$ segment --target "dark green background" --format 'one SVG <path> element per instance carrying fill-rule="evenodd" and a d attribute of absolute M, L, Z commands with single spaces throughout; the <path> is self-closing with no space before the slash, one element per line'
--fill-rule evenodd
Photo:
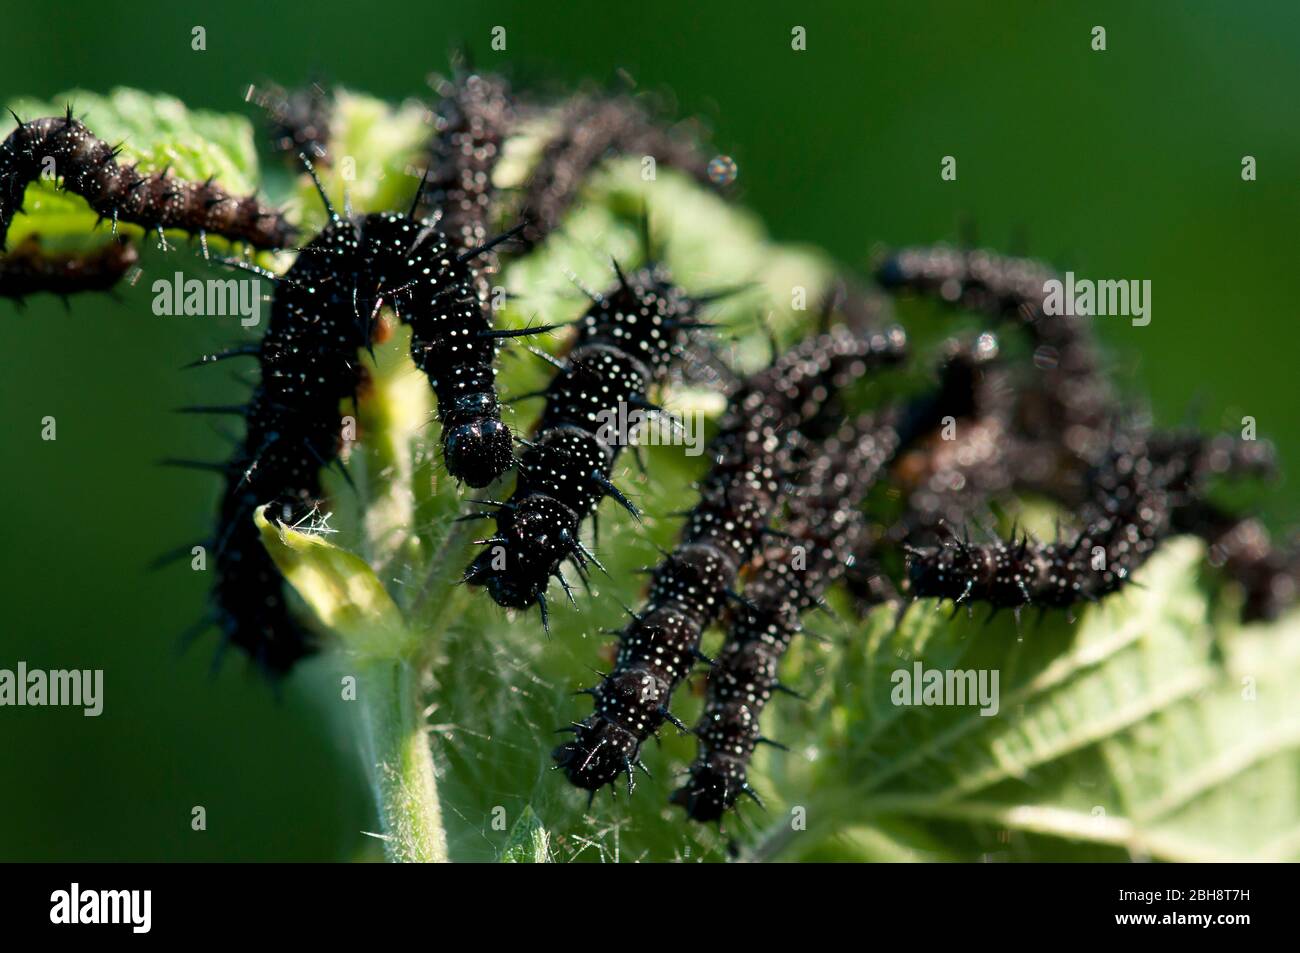
<path fill-rule="evenodd" d="M 0 99 L 124 85 L 169 92 L 197 107 L 240 111 L 249 81 L 299 82 L 314 75 L 393 99 L 419 94 L 454 42 L 465 42 L 483 65 L 511 70 L 520 84 L 608 80 L 621 66 L 643 86 L 673 92 L 683 114 L 703 114 L 741 166 L 742 199 L 762 213 L 777 239 L 819 243 L 848 263 L 864 262 L 872 244 L 955 239 L 965 218 L 990 245 L 1014 244 L 1087 276 L 1151 278 L 1154 322 L 1144 329 L 1101 319 L 1120 381 L 1132 395 L 1149 395 L 1161 420 L 1176 422 L 1197 407 L 1201 423 L 1223 425 L 1252 413 L 1292 473 L 1300 471 L 1295 339 L 1300 150 L 1300 8 L 1292 3 L 818 3 L 796 14 L 775 5 L 665 0 L 651 4 L 318 2 L 148 4 L 54 3 L 11 5 L 0 45 Z M 0 859 L 352 858 L 365 848 L 359 830 L 375 828 L 351 749 L 312 699 L 311 671 L 287 684 L 279 699 L 233 658 L 209 678 L 212 638 L 180 657 L 176 637 L 203 609 L 203 578 L 185 571 L 148 575 L 143 567 L 157 552 L 202 533 L 211 499 L 199 478 L 152 466 L 163 455 L 219 456 L 219 439 L 166 409 L 211 397 L 211 383 L 177 373 L 176 366 L 220 339 L 199 321 L 152 316 L 144 287 L 121 303 L 36 301 L 22 315 L 1 304 L 4 348 L 0 364 L 5 492 L 0 495 L 0 666 L 106 668 L 106 714 L 93 720 L 71 710 L 0 710 Z M 1262 505 L 1279 524 L 1299 516 L 1285 483 Z M 489 52 L 489 30 L 507 27 L 509 51 Z M 958 157 L 958 181 L 939 181 L 942 155 Z M 808 27 L 808 51 L 790 51 L 791 25 Z M 58 417 L 58 442 L 38 439 L 42 416 Z M 210 829 L 190 831 L 190 807 L 206 805 Z M 1258 157 L 1259 181 L 1241 182 L 1240 159 Z M 1089 50 L 1092 25 L 1108 28 L 1108 51 Z M 207 52 L 190 51 L 192 25 L 207 27 Z"/>

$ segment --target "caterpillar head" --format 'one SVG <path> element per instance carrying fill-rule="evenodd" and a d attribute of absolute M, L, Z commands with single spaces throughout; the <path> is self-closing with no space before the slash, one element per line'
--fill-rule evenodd
<path fill-rule="evenodd" d="M 573 740 L 555 748 L 552 753 L 553 760 L 574 786 L 594 793 L 607 784 L 613 784 L 620 775 L 627 774 L 629 793 L 633 785 L 633 767 L 638 761 L 639 741 L 630 731 L 602 717 L 597 713 L 575 727 Z M 607 688 L 606 693 L 614 697 L 610 700 L 634 703 L 640 692 L 633 679 L 624 677 L 621 685 Z"/>
<path fill-rule="evenodd" d="M 513 437 L 508 427 L 497 419 L 485 415 L 469 421 L 444 428 L 442 440 L 445 460 L 450 475 L 474 488 L 481 488 L 491 483 L 513 463 Z"/>
<path fill-rule="evenodd" d="M 527 608 L 541 601 L 552 576 L 557 573 L 560 562 L 577 552 L 577 517 L 568 507 L 548 497 L 535 495 L 500 511 L 496 535 L 482 542 L 490 547 L 476 557 L 464 575 L 467 583 L 485 586 L 496 604 L 513 608 Z"/>
<path fill-rule="evenodd" d="M 739 777 L 734 776 L 728 769 L 735 763 L 728 759 L 714 759 L 706 763 L 702 761 L 691 766 L 688 781 L 671 793 L 669 801 L 684 808 L 691 819 L 703 823 L 719 821 L 749 787 L 745 780 L 743 767 L 739 772 Z"/>

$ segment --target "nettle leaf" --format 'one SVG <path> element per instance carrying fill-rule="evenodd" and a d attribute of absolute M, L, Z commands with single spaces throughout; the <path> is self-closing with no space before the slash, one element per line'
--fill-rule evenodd
<path fill-rule="evenodd" d="M 501 863 L 545 863 L 549 860 L 548 845 L 548 835 L 540 820 L 527 804 L 511 829 L 509 839 L 501 857 Z"/>
<path fill-rule="evenodd" d="M 210 177 L 230 192 L 241 195 L 253 192 L 260 178 L 251 122 L 242 116 L 189 109 L 177 98 L 118 87 L 106 95 L 73 89 L 46 100 L 27 98 L 11 99 L 6 105 L 25 120 L 45 116 L 63 115 L 69 105 L 100 139 L 123 146 L 119 162 L 138 162 L 142 171 L 151 172 L 169 167 L 177 177 L 196 182 Z M 95 248 L 110 239 L 108 224 L 95 227 L 98 216 L 81 197 L 60 191 L 54 181 L 39 180 L 28 185 L 22 214 L 15 217 L 8 240 L 12 247 L 34 232 L 40 235 L 43 246 L 53 251 Z M 16 125 L 7 111 L 0 123 L 0 136 L 8 136 Z M 121 222 L 119 232 L 140 235 L 139 227 Z"/>
<path fill-rule="evenodd" d="M 811 720 L 823 726 L 811 761 L 787 757 L 785 773 L 770 775 L 792 810 L 802 807 L 806 831 L 783 815 L 758 851 L 765 856 L 876 859 L 1018 859 L 1295 860 L 1300 853 L 1300 714 L 1294 687 L 1300 675 L 1300 617 L 1271 626 L 1241 627 L 1213 610 L 1200 578 L 1205 547 L 1183 537 L 1166 544 L 1125 591 L 1088 610 L 1075 627 L 1050 616 L 1040 628 L 1027 619 L 1019 636 L 1013 624 L 948 619 L 949 604 L 917 603 L 895 632 L 888 607 L 872 615 L 867 629 L 832 654 Z M 918 663 L 926 670 L 977 670 L 999 675 L 996 714 L 982 716 L 978 705 L 895 705 L 903 671 L 913 676 Z"/>
<path fill-rule="evenodd" d="M 397 607 L 374 573 L 362 558 L 331 543 L 318 532 L 307 532 L 267 521 L 262 506 L 253 516 L 263 543 L 287 581 L 314 613 L 325 628 L 338 637 L 344 647 L 360 656 L 387 659 L 401 658 L 413 650 L 414 642 Z"/>

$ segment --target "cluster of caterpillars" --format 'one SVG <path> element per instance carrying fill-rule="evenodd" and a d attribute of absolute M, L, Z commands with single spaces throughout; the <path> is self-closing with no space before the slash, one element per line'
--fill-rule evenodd
<path fill-rule="evenodd" d="M 1187 531 L 1209 539 L 1215 561 L 1244 587 L 1246 619 L 1272 618 L 1296 601 L 1300 557 L 1272 546 L 1259 521 L 1237 517 L 1209 500 L 1215 478 L 1269 475 L 1275 466 L 1267 443 L 1155 430 L 1123 412 L 1085 323 L 1043 314 L 1046 266 L 985 252 L 936 247 L 892 253 L 876 269 L 876 290 L 845 280 L 828 302 L 825 325 L 749 377 L 735 377 L 698 492 L 675 546 L 653 570 L 644 602 L 619 633 L 615 667 L 588 691 L 595 706 L 554 752 L 555 764 L 575 786 L 592 792 L 646 769 L 640 748 L 667 722 L 698 736 L 699 752 L 672 800 L 698 821 L 719 821 L 743 796 L 758 797 L 747 776 L 765 705 L 780 690 L 779 663 L 807 613 L 841 580 L 865 607 L 911 595 L 1003 610 L 1070 608 L 1120 590 L 1166 536 Z M 264 504 L 273 519 L 291 522 L 320 502 L 322 469 L 338 463 L 337 409 L 356 394 L 379 307 L 386 304 L 412 328 L 412 357 L 437 396 L 446 470 L 472 487 L 486 487 L 513 469 L 515 490 L 462 518 L 496 523 L 464 577 L 507 608 L 539 607 L 543 627 L 552 580 L 572 599 L 565 563 L 582 577 L 602 567 L 585 540 L 607 495 L 637 518 L 640 512 L 613 481 L 614 463 L 629 438 L 607 426 L 620 407 L 664 415 L 653 399 L 709 330 L 702 314 L 717 294 L 686 294 L 643 241 L 643 261 L 594 292 L 555 367 L 534 432 L 514 435 L 502 421 L 493 370 L 501 339 L 552 329 L 494 330 L 486 283 L 502 254 L 525 254 L 558 227 L 589 174 L 612 154 L 648 154 L 707 182 L 705 155 L 693 137 L 657 122 L 630 97 L 576 96 L 553 109 L 553 131 L 523 188 L 502 195 L 491 174 L 507 138 L 544 106 L 516 98 L 502 78 L 461 69 L 437 85 L 427 173 L 409 211 L 342 216 L 326 202 L 328 222 L 281 275 L 228 259 L 273 281 L 276 297 L 260 344 L 208 356 L 199 365 L 242 355 L 257 358 L 261 377 L 246 406 L 191 409 L 241 414 L 247 431 L 232 460 L 212 465 L 226 480 L 214 539 L 217 567 L 211 622 L 267 671 L 281 675 L 317 646 L 313 634 L 291 616 L 279 575 L 257 539 L 250 516 Z M 254 248 L 285 248 L 295 231 L 281 213 L 255 198 L 128 167 L 69 111 L 65 116 L 22 120 L 0 147 L 0 244 L 45 156 L 55 156 L 62 182 L 109 221 L 227 238 Z M 847 413 L 850 388 L 908 360 L 906 335 L 889 321 L 891 295 L 926 295 L 1026 335 L 1034 360 L 1010 367 L 1000 354 L 998 328 L 945 343 L 932 390 L 855 417 Z M 130 244 L 117 241 L 91 260 L 53 259 L 25 243 L 0 260 L 0 294 L 106 289 L 136 260 Z M 275 148 L 311 162 L 330 162 L 331 96 L 317 88 L 265 96 Z M 1073 516 L 1073 524 L 1047 542 L 1019 534 L 977 543 L 969 533 L 993 504 L 1023 493 L 1045 494 Z M 699 665 L 707 672 L 707 699 L 694 730 L 671 713 L 672 694 Z M 884 483 L 902 509 L 884 520 L 863 504 Z M 701 653 L 701 636 L 717 622 L 727 631 L 716 660 Z"/>

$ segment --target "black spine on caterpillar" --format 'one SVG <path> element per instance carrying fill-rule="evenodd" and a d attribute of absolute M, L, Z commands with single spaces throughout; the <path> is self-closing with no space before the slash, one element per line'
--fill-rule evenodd
<path fill-rule="evenodd" d="M 43 292 L 64 296 L 84 292 L 101 292 L 110 290 L 138 263 L 139 255 L 133 244 L 115 238 L 100 248 L 85 252 L 51 252 L 44 249 L 35 235 L 30 235 L 6 255 L 0 256 L 0 297 L 20 300 L 28 295 Z"/>
<path fill-rule="evenodd" d="M 762 711 L 778 687 L 777 667 L 794 636 L 801 630 L 800 615 L 821 603 L 822 596 L 844 572 L 855 547 L 867 534 L 867 524 L 857 507 L 896 449 L 898 434 L 895 420 L 866 417 L 845 425 L 834 437 L 827 439 L 805 465 L 799 487 L 790 498 L 782 536 L 765 547 L 743 592 L 744 602 L 733 609 L 727 637 L 710 670 L 704 711 L 694 731 L 698 739 L 698 755 L 689 770 L 689 779 L 670 796 L 694 821 L 719 821 L 743 794 L 758 799 L 747 779 L 747 769 L 756 746 L 765 740 L 759 731 Z"/>
<path fill-rule="evenodd" d="M 1186 478 L 1185 465 L 1179 461 L 1158 466 L 1151 456 L 1146 433 L 1128 429 L 1116 432 L 1105 456 L 1088 476 L 1093 499 L 1086 510 L 1092 517 L 1072 541 L 1035 542 L 1024 536 L 980 546 L 951 533 L 939 546 L 909 547 L 907 559 L 909 582 L 913 596 L 951 599 L 957 604 L 988 603 L 994 612 L 1008 607 L 1018 612 L 1022 607 L 1067 608 L 1081 601 L 1096 601 L 1119 589 L 1168 534 L 1172 512 L 1170 489 Z"/>
<path fill-rule="evenodd" d="M 485 244 L 491 229 L 494 193 L 492 177 L 505 141 L 515 125 L 515 112 L 507 82 L 500 76 L 465 71 L 458 65 L 454 79 L 436 79 L 434 89 L 438 99 L 434 109 L 435 130 L 429 146 L 429 171 L 416 207 L 423 216 L 440 215 L 439 227 L 455 241 L 468 248 Z M 479 271 L 487 276 L 496 270 L 494 259 L 483 260 Z"/>
<path fill-rule="evenodd" d="M 569 591 L 560 566 L 568 558 L 582 570 L 589 558 L 578 540 L 582 523 L 595 512 L 601 499 L 610 494 L 635 514 L 635 510 L 610 481 L 614 460 L 629 437 L 611 423 L 635 413 L 659 412 L 650 402 L 650 387 L 661 381 L 693 329 L 699 304 L 673 284 L 663 267 L 652 264 L 628 276 L 619 271 L 617 286 L 595 299 L 578 323 L 576 340 L 561 369 L 544 393 L 546 404 L 536 432 L 519 460 L 517 485 L 511 499 L 497 509 L 495 534 L 484 542 L 490 546 L 465 570 L 466 582 L 485 586 L 496 603 L 517 609 L 539 604 L 545 626 L 547 617 L 546 590 L 553 576 Z"/>
<path fill-rule="evenodd" d="M 1106 429 L 1117 409 L 1116 398 L 1102 371 L 1102 361 L 1092 335 L 1090 319 L 1044 313 L 1049 281 L 1059 280 L 1052 268 L 1034 260 L 1007 257 L 985 250 L 965 251 L 943 246 L 904 249 L 885 258 L 876 270 L 877 281 L 891 291 L 909 291 L 939 299 L 951 305 L 1002 319 L 1019 319 L 1030 333 L 1038 375 L 1017 408 L 1021 428 L 1032 441 L 1060 445 L 1086 465 L 1097 460 L 1108 439 Z"/>
<path fill-rule="evenodd" d="M 628 96 L 602 97 L 579 95 L 566 102 L 559 110 L 559 130 L 543 145 L 539 159 L 524 186 L 519 208 L 521 217 L 530 224 L 523 237 L 526 243 L 537 243 L 556 229 L 595 167 L 612 155 L 652 156 L 657 164 L 682 170 L 702 184 L 710 185 L 707 156 L 700 150 L 694 130 L 657 122 L 640 102 Z"/>
<path fill-rule="evenodd" d="M 554 750 L 553 758 L 574 786 L 594 792 L 626 772 L 630 791 L 642 742 L 668 720 L 685 729 L 667 710 L 672 694 L 698 658 L 700 635 L 716 618 L 741 569 L 752 557 L 780 496 L 780 476 L 793 435 L 819 429 L 838 390 L 870 369 L 902 361 L 907 342 L 900 328 L 876 334 L 854 334 L 840 329 L 799 344 L 733 394 L 720 430 L 711 447 L 714 462 L 675 548 L 653 573 L 646 605 L 622 631 L 615 668 L 588 692 L 594 699 L 594 713 L 572 728 L 574 739 Z"/>
<path fill-rule="evenodd" d="M 284 248 L 295 232 L 281 212 L 252 196 L 234 197 L 211 181 L 192 183 L 170 177 L 166 171 L 143 175 L 134 165 L 124 166 L 115 161 L 119 151 L 93 135 L 82 122 L 73 118 L 70 107 L 66 116 L 20 121 L 17 127 L 0 146 L 0 250 L 5 246 L 8 230 L 15 214 L 21 210 L 26 186 L 44 173 L 51 159 L 65 189 L 83 197 L 102 218 L 135 224 L 148 229 L 177 229 L 199 236 L 215 235 L 262 249 Z"/>

